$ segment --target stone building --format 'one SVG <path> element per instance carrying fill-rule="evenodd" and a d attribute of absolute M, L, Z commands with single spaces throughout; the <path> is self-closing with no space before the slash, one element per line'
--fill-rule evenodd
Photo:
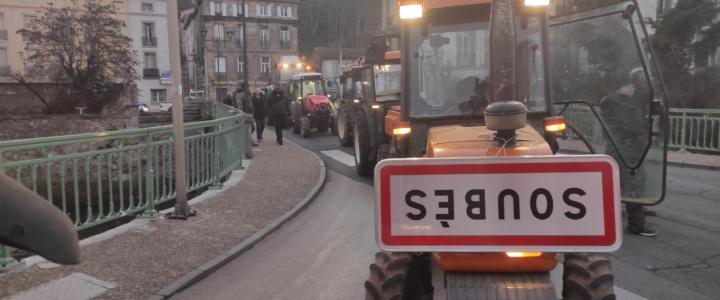
<path fill-rule="evenodd" d="M 207 99 L 219 100 L 234 90 L 239 80 L 243 80 L 247 71 L 249 88 L 266 87 L 272 76 L 272 70 L 283 56 L 298 56 L 297 24 L 299 0 L 269 0 L 265 1 L 245 0 L 245 6 L 241 0 L 223 0 L 221 1 L 203 1 L 199 13 L 195 19 L 195 26 L 187 26 L 183 36 L 184 54 L 188 63 L 187 70 L 193 70 L 188 81 L 191 90 L 199 94 L 204 93 Z M 243 63 L 243 47 L 247 48 L 247 67 Z M 243 44 L 243 16 L 245 20 L 246 45 Z M 192 30 L 188 35 L 187 30 Z"/>

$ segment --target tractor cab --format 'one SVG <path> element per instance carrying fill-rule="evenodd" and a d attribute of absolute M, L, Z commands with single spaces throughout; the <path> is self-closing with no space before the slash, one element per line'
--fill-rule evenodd
<path fill-rule="evenodd" d="M 300 73 L 293 76 L 289 82 L 287 90 L 291 103 L 291 112 L 293 132 L 299 133 L 304 137 L 309 137 L 311 130 L 315 129 L 319 132 L 326 132 L 330 127 L 334 135 L 336 131 L 332 102 L 331 102 L 325 90 L 325 81 L 321 73 Z"/>

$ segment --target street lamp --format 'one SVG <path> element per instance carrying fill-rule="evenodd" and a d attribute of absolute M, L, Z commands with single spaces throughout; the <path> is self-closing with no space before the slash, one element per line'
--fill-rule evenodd
<path fill-rule="evenodd" d="M 216 37 L 211 40 L 207 40 L 206 38 L 208 31 L 202 29 L 201 34 L 203 41 L 214 41 L 216 49 L 215 65 L 216 73 L 216 79 L 215 77 L 216 82 L 220 82 L 219 72 L 220 66 L 219 56 L 220 52 L 219 49 L 221 44 L 232 40 L 233 32 L 231 31 L 227 31 L 224 38 Z M 221 99 L 217 99 L 217 101 L 221 101 Z M 217 98 L 217 93 L 216 96 Z"/>

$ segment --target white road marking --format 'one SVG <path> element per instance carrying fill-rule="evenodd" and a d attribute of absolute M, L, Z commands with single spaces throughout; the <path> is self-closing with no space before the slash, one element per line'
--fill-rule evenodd
<path fill-rule="evenodd" d="M 340 150 L 331 150 L 327 151 L 322 151 L 320 152 L 346 165 L 353 167 L 355 166 L 355 160 L 354 156 L 348 154 Z"/>

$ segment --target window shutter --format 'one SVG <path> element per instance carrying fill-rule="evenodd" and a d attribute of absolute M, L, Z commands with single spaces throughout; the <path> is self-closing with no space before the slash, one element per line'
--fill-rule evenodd
<path fill-rule="evenodd" d="M 247 4 L 246 3 L 242 12 L 245 16 L 249 16 L 249 5 Z"/>
<path fill-rule="evenodd" d="M 279 18 L 281 15 L 281 7 L 279 6 L 276 7 L 277 15 Z"/>
<path fill-rule="evenodd" d="M 259 16 L 261 15 L 261 7 L 260 5 L 256 5 L 256 15 Z"/>
<path fill-rule="evenodd" d="M 223 16 L 227 16 L 227 5 L 224 3 L 222 3 L 222 14 Z"/>
<path fill-rule="evenodd" d="M 287 15 L 288 17 L 292 17 L 292 7 L 287 7 Z"/>
<path fill-rule="evenodd" d="M 210 15 L 215 15 L 215 4 L 214 2 L 210 2 Z"/>
<path fill-rule="evenodd" d="M 232 4 L 232 16 L 238 16 L 238 4 Z"/>
<path fill-rule="evenodd" d="M 267 5 L 267 14 L 268 16 L 272 16 L 272 9 L 271 5 Z"/>

